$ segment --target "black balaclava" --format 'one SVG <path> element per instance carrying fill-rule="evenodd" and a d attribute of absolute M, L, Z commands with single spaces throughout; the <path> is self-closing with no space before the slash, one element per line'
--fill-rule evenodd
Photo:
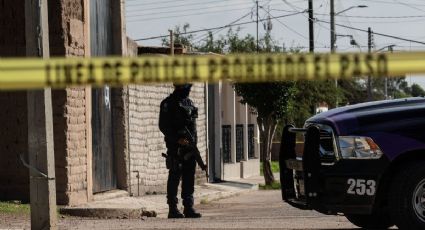
<path fill-rule="evenodd" d="M 174 89 L 174 94 L 181 98 L 187 98 L 189 95 L 192 85 L 193 84 L 174 84 L 175 90 Z"/>

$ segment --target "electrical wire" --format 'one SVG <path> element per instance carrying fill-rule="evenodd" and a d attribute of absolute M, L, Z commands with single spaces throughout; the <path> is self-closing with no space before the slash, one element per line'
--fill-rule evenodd
<path fill-rule="evenodd" d="M 303 9 L 302 8 L 294 6 L 294 5 L 290 3 L 286 0 L 282 0 L 284 3 L 294 10 L 296 11 L 294 12 L 301 12 L 306 13 L 309 11 L 305 9 L 303 10 L 305 11 L 298 11 L 297 8 L 299 9 Z M 306 18 L 308 21 L 309 19 L 309 17 L 305 16 L 307 15 L 302 14 L 302 16 Z M 328 30 L 331 30 L 327 28 L 322 26 L 323 25 L 318 24 L 319 26 Z M 316 39 L 315 42 L 317 41 Z"/>
<path fill-rule="evenodd" d="M 233 26 L 236 23 L 248 16 L 252 14 L 252 9 L 251 11 L 239 18 L 226 25 L 227 27 L 219 29 L 218 29 L 211 34 L 214 35 L 220 32 L 226 28 L 229 27 Z M 207 37 L 208 37 L 209 34 L 208 33 L 205 35 L 201 35 L 195 38 L 194 44 L 197 44 Z M 207 31 L 209 32 L 212 30 Z"/>
<path fill-rule="evenodd" d="M 253 14 L 254 9 L 255 5 L 254 5 L 251 10 L 251 11 L 239 18 L 235 20 L 228 24 L 227 24 L 229 27 L 239 21 L 248 16 Z M 209 33 L 206 33 L 208 34 L 198 36 L 194 42 L 195 44 L 199 44 L 202 40 L 209 36 Z M 220 32 L 226 28 L 221 28 L 223 29 L 219 29 L 213 32 L 212 35 L 214 35 Z M 260 8 L 264 7 L 272 1 L 273 0 L 267 0 L 268 2 L 258 7 L 260 7 Z"/>
<path fill-rule="evenodd" d="M 400 3 L 394 2 L 390 2 L 382 0 L 359 0 L 357 1 L 373 2 L 378 3 L 389 4 L 396 5 L 400 5 Z M 425 6 L 425 4 L 411 3 L 408 5 L 415 6 Z"/>
<path fill-rule="evenodd" d="M 184 12 L 188 12 L 192 11 L 199 12 L 199 10 L 210 9 L 227 7 L 236 6 L 241 6 L 240 2 L 236 4 L 222 5 L 221 5 L 201 7 L 202 8 L 193 8 L 181 10 L 178 10 L 179 13 Z M 165 11 L 155 12 L 144 14 L 127 14 L 127 17 L 131 18 L 132 17 L 137 17 L 153 15 L 166 14 L 171 13 L 175 13 L 176 11 L 177 10 L 172 10 L 170 11 Z"/>
<path fill-rule="evenodd" d="M 425 12 L 425 10 L 419 8 L 403 2 L 401 2 L 397 0 L 393 0 L 394 2 L 399 3 L 399 4 L 407 7 L 413 9 L 423 12 Z"/>
<path fill-rule="evenodd" d="M 425 18 L 425 15 L 413 15 L 395 16 L 368 16 L 350 15 L 335 15 L 339 17 L 356 18 L 362 18 L 383 19 L 395 19 L 412 18 Z"/>
<path fill-rule="evenodd" d="M 161 19 L 166 19 L 180 17 L 193 16 L 206 14 L 210 14 L 224 12 L 234 11 L 251 9 L 251 7 L 248 8 L 239 8 L 224 10 L 220 10 L 201 12 L 198 11 L 198 12 L 191 14 L 182 14 L 166 16 L 157 17 L 145 18 L 140 18 L 127 20 L 127 22 L 134 22 L 145 21 L 149 21 Z"/>
<path fill-rule="evenodd" d="M 414 20 L 404 20 L 388 21 L 351 21 L 351 23 L 358 24 L 372 24 L 370 23 L 377 24 L 391 24 L 408 23 L 419 22 L 423 22 L 423 19 L 418 19 Z"/>
<path fill-rule="evenodd" d="M 188 1 L 186 0 L 168 0 L 166 1 L 158 1 L 147 3 L 142 4 L 145 5 L 155 5 L 163 3 L 177 2 L 182 1 Z M 138 0 L 126 0 L 126 4 L 131 6 L 132 5 L 128 3 L 135 2 L 141 2 Z"/>
<path fill-rule="evenodd" d="M 319 29 L 318 29 L 316 34 L 315 35 L 315 41 L 313 42 L 317 43 L 321 32 L 321 29 L 324 27 L 319 27 Z M 324 12 L 326 12 L 330 3 L 329 0 L 327 0 L 326 3 L 325 7 L 324 8 Z"/>
<path fill-rule="evenodd" d="M 406 41 L 414 43 L 416 43 L 420 44 L 425 45 L 425 42 L 419 41 L 414 40 L 401 37 L 397 36 L 380 33 L 376 32 L 372 32 L 373 34 L 385 37 L 393 38 L 394 39 Z M 350 29 L 365 32 L 369 32 L 366 30 L 350 26 L 348 26 L 340 24 L 335 23 L 335 25 L 345 28 L 346 28 Z M 318 21 L 330 24 L 330 22 L 328 21 L 320 20 L 316 20 Z"/>
<path fill-rule="evenodd" d="M 226 25 L 217 27 L 202 29 L 191 31 L 189 31 L 177 34 L 176 35 L 192 34 L 194 33 L 203 32 L 211 30 L 226 28 L 234 26 L 244 25 L 247 24 L 256 23 L 256 21 L 249 21 L 247 22 L 243 22 L 231 25 L 231 26 Z M 161 36 L 156 36 L 144 38 L 134 39 L 134 41 L 139 41 L 157 39 L 167 37 L 170 35 L 159 35 Z M 282 18 L 292 16 L 303 13 L 305 12 L 298 12 L 296 13 L 288 14 L 274 17 L 269 19 Z M 264 20 L 259 20 L 259 22 L 262 21 L 269 20 L 267 19 L 262 19 Z"/>
<path fill-rule="evenodd" d="M 353 39 L 354 40 L 355 40 L 357 44 L 357 48 L 358 46 L 361 52 L 361 49 L 359 45 L 361 45 L 358 42 L 359 39 L 358 38 L 360 37 L 358 33 L 356 32 L 358 31 L 352 31 L 354 32 Z M 350 26 L 354 26 L 351 23 L 349 18 L 347 17 L 343 17 L 343 21 L 344 19 L 348 24 Z M 346 16 L 346 12 L 343 12 L 342 15 L 345 16 Z M 343 1 L 340 1 L 340 4 L 343 8 L 342 2 Z"/>
<path fill-rule="evenodd" d="M 221 0 L 212 0 L 208 1 L 198 1 L 194 3 L 189 3 L 173 5 L 163 6 L 155 7 L 151 8 L 147 8 L 141 9 L 145 11 L 152 10 L 162 9 L 173 8 L 177 8 L 185 6 L 201 5 L 205 5 L 217 3 L 233 3 L 237 1 L 233 0 L 231 1 L 229 0 L 225 1 Z M 129 5 L 135 7 L 140 6 L 144 6 L 146 5 L 142 3 L 140 4 Z M 238 0 L 247 3 L 251 3 L 249 2 L 242 0 Z M 266 0 L 258 0 L 259 2 L 264 1 L 268 1 Z"/>
<path fill-rule="evenodd" d="M 277 21 L 283 26 L 294 33 L 303 38 L 307 40 L 309 40 L 309 38 L 295 30 L 290 27 L 284 23 L 279 20 L 280 19 L 274 19 Z M 264 9 L 262 8 L 269 16 L 274 17 L 274 16 Z"/>
<path fill-rule="evenodd" d="M 218 13 L 234 11 L 245 10 L 250 9 L 252 8 L 238 8 L 236 9 L 220 10 L 205 12 L 201 12 L 190 14 L 183 14 L 167 16 L 160 17 L 146 18 L 135 19 L 131 20 L 127 20 L 127 22 L 138 22 L 143 21 L 143 22 L 147 21 L 151 21 L 161 19 L 166 19 L 182 17 L 191 16 L 201 15 Z"/>

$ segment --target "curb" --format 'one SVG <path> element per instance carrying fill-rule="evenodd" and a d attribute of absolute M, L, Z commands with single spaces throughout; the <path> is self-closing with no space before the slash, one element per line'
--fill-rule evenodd
<path fill-rule="evenodd" d="M 168 208 L 164 208 L 164 204 L 166 204 L 165 197 L 164 193 L 164 200 L 158 200 L 150 205 L 137 204 L 136 200 L 143 200 L 143 197 L 136 197 L 132 200 L 134 198 L 127 197 L 132 201 L 135 201 L 133 205 L 122 209 L 122 204 L 116 203 L 115 205 L 105 204 L 101 205 L 97 202 L 96 207 L 90 207 L 90 203 L 80 207 L 63 207 L 59 209 L 59 213 L 65 215 L 96 218 L 103 219 L 131 219 L 147 217 L 156 217 L 160 214 L 164 214 L 168 212 Z M 258 184 L 245 183 L 241 182 L 223 182 L 215 184 L 206 184 L 195 186 L 195 204 L 204 204 L 209 202 L 231 197 L 247 192 L 255 190 L 258 190 Z"/>

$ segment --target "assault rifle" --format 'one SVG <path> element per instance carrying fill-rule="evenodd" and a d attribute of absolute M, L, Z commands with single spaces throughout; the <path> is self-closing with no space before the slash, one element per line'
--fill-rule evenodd
<path fill-rule="evenodd" d="M 195 142 L 194 138 L 190 131 L 189 131 L 186 126 L 186 131 L 189 137 L 188 139 L 189 143 L 187 146 L 183 146 L 182 149 L 184 153 L 183 158 L 184 160 L 188 160 L 189 158 L 193 156 L 198 164 L 202 170 L 206 172 L 206 173 L 207 182 L 209 177 L 208 174 L 207 165 L 204 163 L 199 150 L 196 145 Z"/>

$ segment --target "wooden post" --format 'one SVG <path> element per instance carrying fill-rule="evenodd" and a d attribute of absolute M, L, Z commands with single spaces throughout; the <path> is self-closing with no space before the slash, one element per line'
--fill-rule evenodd
<path fill-rule="evenodd" d="M 55 184 L 55 175 L 54 156 L 53 129 L 52 112 L 51 89 L 47 88 L 42 90 L 33 90 L 27 92 L 28 124 L 28 148 L 30 172 L 30 190 L 31 212 L 31 229 L 57 229 L 56 191 Z M 25 7 L 26 43 L 26 52 L 27 56 L 36 56 L 45 58 L 49 57 L 48 15 L 47 0 L 25 0 Z"/>

